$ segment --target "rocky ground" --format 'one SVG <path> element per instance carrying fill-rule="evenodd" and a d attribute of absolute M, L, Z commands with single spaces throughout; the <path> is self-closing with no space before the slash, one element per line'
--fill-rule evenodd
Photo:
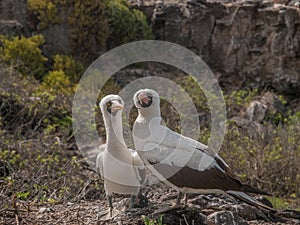
<path fill-rule="evenodd" d="M 114 218 L 105 220 L 105 218 L 99 215 L 107 211 L 105 196 L 100 200 L 94 201 L 87 201 L 71 202 L 60 204 L 31 205 L 25 202 L 18 207 L 18 210 L 8 209 L 0 212 L 0 224 L 42 224 L 46 225 L 55 224 L 126 224 L 138 225 L 145 224 L 143 218 L 145 216 L 153 220 L 158 218 L 162 215 L 164 224 L 169 225 L 177 225 L 181 224 L 192 225 L 192 224 L 199 225 L 206 224 L 211 225 L 225 224 L 223 225 L 238 224 L 299 224 L 300 220 L 300 212 L 289 210 L 275 212 L 267 212 L 248 205 L 239 201 L 225 196 L 209 194 L 210 195 L 190 195 L 187 206 L 183 206 L 166 211 L 166 209 L 174 203 L 177 196 L 177 192 L 160 183 L 150 187 L 148 186 L 144 188 L 143 193 L 146 198 L 142 197 L 138 198 L 139 209 L 132 211 L 125 211 L 129 203 L 129 198 L 119 195 L 114 197 L 113 201 L 116 209 L 120 210 Z"/>

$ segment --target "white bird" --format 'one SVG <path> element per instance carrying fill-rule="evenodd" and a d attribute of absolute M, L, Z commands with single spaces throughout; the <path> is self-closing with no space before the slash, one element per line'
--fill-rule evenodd
<path fill-rule="evenodd" d="M 267 194 L 248 185 L 244 184 L 236 177 L 222 158 L 217 155 L 213 156 L 208 151 L 208 146 L 189 138 L 175 132 L 162 124 L 160 108 L 160 101 L 158 93 L 150 89 L 144 89 L 136 92 L 133 99 L 136 107 L 138 108 L 138 115 L 133 126 L 133 137 L 135 148 L 147 167 L 161 180 L 178 191 L 180 192 L 176 204 L 179 205 L 182 193 L 194 193 L 198 194 L 215 193 L 227 194 L 235 197 L 249 204 L 270 210 L 273 209 L 259 202 L 244 192 L 263 194 Z"/>
<path fill-rule="evenodd" d="M 145 178 L 144 165 L 136 151 L 127 148 L 123 137 L 122 118 L 122 114 L 124 102 L 119 95 L 108 95 L 102 99 L 99 105 L 103 116 L 106 132 L 106 149 L 97 156 L 96 165 L 97 172 L 99 172 L 104 182 L 104 186 L 110 210 L 110 216 L 112 216 L 112 211 L 113 207 L 112 202 L 112 193 L 127 194 L 131 194 L 131 199 L 130 208 L 133 208 L 136 197 L 138 195 L 140 188 L 143 183 Z"/>

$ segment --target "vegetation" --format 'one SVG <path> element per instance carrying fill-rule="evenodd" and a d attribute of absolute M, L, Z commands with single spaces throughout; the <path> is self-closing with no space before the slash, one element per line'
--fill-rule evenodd
<path fill-rule="evenodd" d="M 51 25 L 59 23 L 61 21 L 58 15 L 58 10 L 54 3 L 54 1 L 50 0 L 27 0 L 27 4 L 29 11 L 36 15 L 38 22 L 37 26 L 38 30 L 42 30 L 46 28 Z"/>
<path fill-rule="evenodd" d="M 129 3 L 125 0 L 117 0 L 113 1 L 108 1 L 107 8 L 107 16 L 109 20 L 110 30 L 111 28 L 111 34 L 109 38 L 112 45 L 116 46 L 127 43 L 132 41 L 148 39 L 153 39 L 153 37 L 151 29 L 147 22 L 146 18 L 144 14 L 138 10 L 129 8 Z"/>
<path fill-rule="evenodd" d="M 0 47 L 0 59 L 9 64 L 16 67 L 19 72 L 25 75 L 29 75 L 33 76 L 38 79 L 41 79 L 44 74 L 46 69 L 44 64 L 48 59 L 44 57 L 40 48 L 45 42 L 43 35 L 36 35 L 29 38 L 21 37 L 14 37 L 12 40 L 8 39 L 2 35 L 0 35 L 0 42 L 2 43 L 2 47 Z"/>
<path fill-rule="evenodd" d="M 76 84 L 78 83 L 84 71 L 84 67 L 81 63 L 77 61 L 72 57 L 68 55 L 60 55 L 58 54 L 53 57 L 54 63 L 53 67 L 53 71 L 63 71 L 69 79 L 71 83 Z"/>
<path fill-rule="evenodd" d="M 100 54 L 106 50 L 106 47 L 114 47 L 132 41 L 147 39 L 153 39 L 151 27 L 148 24 L 145 16 L 141 11 L 131 8 L 128 2 L 124 0 L 108 0 L 104 1 L 94 0 L 63 0 L 65 1 L 49 0 L 44 1 L 38 0 L 28 0 L 27 5 L 28 10 L 34 15 L 36 19 L 35 23 L 40 31 L 44 30 L 56 24 L 68 27 L 68 31 L 71 43 L 70 43 L 74 57 L 81 60 L 86 66 L 97 58 Z"/>
<path fill-rule="evenodd" d="M 52 91 L 56 93 L 63 93 L 67 94 L 71 93 L 72 87 L 69 79 L 64 72 L 65 71 L 60 70 L 56 70 L 54 71 L 50 71 L 45 77 L 43 81 L 44 86 L 47 87 Z"/>
<path fill-rule="evenodd" d="M 145 225 L 164 225 L 163 222 L 163 215 L 159 215 L 161 216 L 157 219 L 150 219 L 149 217 L 145 216 L 143 216 L 143 220 Z"/>
<path fill-rule="evenodd" d="M 71 96 L 60 93 L 55 95 L 51 93 L 31 77 L 25 77 L 18 74 L 9 67 L 5 67 L 1 64 L 0 71 L 1 82 L 0 87 L 0 162 L 4 163 L 5 167 L 8 171 L 5 174 L 2 166 L 0 172 L 1 177 L 0 182 L 1 192 L 3 199 L 0 204 L 0 208 L 3 209 L 13 206 L 17 209 L 22 203 L 29 207 L 33 204 L 40 203 L 55 203 L 76 200 L 79 196 L 76 197 L 77 193 L 84 198 L 88 198 L 82 190 L 87 183 L 86 176 L 81 173 L 81 156 L 76 154 L 71 149 L 67 151 L 72 139 L 70 108 Z M 98 189 L 98 184 L 95 183 L 91 185 Z"/>
<path fill-rule="evenodd" d="M 110 32 L 108 24 L 108 20 L 105 14 L 105 5 L 102 1 L 96 0 L 74 0 L 71 5 L 72 11 L 68 17 L 68 22 L 70 26 L 70 30 L 69 31 L 71 39 L 71 43 L 74 54 L 78 55 L 81 60 L 86 63 L 90 63 L 99 56 L 99 52 L 104 50 L 107 39 Z"/>
<path fill-rule="evenodd" d="M 261 133 L 255 133 L 251 136 L 236 124 L 231 121 L 228 125 L 228 129 L 222 146 L 221 153 L 229 164 L 235 169 L 243 179 L 245 181 L 261 188 L 267 190 L 275 196 L 288 197 L 295 199 L 298 198 L 300 178 L 299 173 L 299 165 L 296 163 L 300 157 L 299 141 L 300 127 L 300 118 L 298 114 L 287 118 L 287 122 L 277 126 L 267 123 L 264 124 L 265 131 Z"/>
<path fill-rule="evenodd" d="M 0 81 L 0 187 L 1 193 L 0 210 L 12 208 L 16 211 L 20 205 L 25 205 L 29 210 L 32 204 L 50 204 L 87 199 L 100 199 L 104 191 L 99 186 L 97 176 L 88 170 L 84 160 L 76 149 L 72 128 L 71 105 L 73 94 L 87 64 L 99 54 L 98 50 L 136 40 L 152 38 L 151 30 L 144 15 L 139 11 L 131 8 L 126 1 L 70 0 L 59 1 L 55 0 L 28 0 L 28 8 L 36 17 L 39 31 L 66 21 L 70 28 L 69 32 L 73 47 L 73 55 L 59 54 L 45 57 L 42 50 L 45 40 L 41 33 L 30 37 L 16 37 L 10 38 L 0 35 Z M 287 113 L 269 112 L 263 122 L 255 124 L 251 123 L 247 129 L 233 120 L 228 120 L 227 131 L 220 153 L 243 181 L 268 191 L 278 198 L 269 198 L 277 208 L 299 208 L 300 161 L 300 112 L 291 110 Z M 210 111 L 204 94 L 192 79 L 187 77 L 173 77 L 175 81 L 185 89 L 195 103 L 199 114 L 201 129 L 200 141 L 207 143 L 210 137 Z M 262 94 L 259 90 L 235 90 L 225 94 L 228 118 L 240 116 L 250 102 Z M 168 127 L 180 131 L 180 116 L 174 107 L 162 98 L 162 115 Z M 115 79 L 110 79 L 100 93 L 98 101 L 106 94 L 118 93 L 122 85 L 116 84 Z M 102 118 L 97 107 L 96 112 L 97 129 L 104 139 L 104 128 Z M 144 223 L 150 225 L 163 224 L 162 217 L 155 219 L 144 218 Z M 282 104 L 289 108 L 289 102 L 283 96 L 279 96 Z M 67 18 L 61 17 L 61 10 L 71 10 Z M 132 109 L 131 124 L 136 115 L 136 110 Z M 91 89 L 100 90 L 95 84 Z"/>

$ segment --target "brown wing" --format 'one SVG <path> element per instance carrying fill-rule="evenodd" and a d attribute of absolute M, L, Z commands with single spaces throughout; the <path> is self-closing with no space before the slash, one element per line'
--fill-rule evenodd
<path fill-rule="evenodd" d="M 159 164 L 153 164 L 154 169 L 170 182 L 176 186 L 180 188 L 184 188 L 184 187 L 188 188 L 199 189 L 219 189 L 224 191 L 233 190 L 238 191 L 242 191 L 243 187 L 240 181 L 234 179 L 216 167 L 212 167 L 206 170 L 202 171 L 190 168 L 186 166 L 181 168 L 167 164 L 157 163 Z"/>

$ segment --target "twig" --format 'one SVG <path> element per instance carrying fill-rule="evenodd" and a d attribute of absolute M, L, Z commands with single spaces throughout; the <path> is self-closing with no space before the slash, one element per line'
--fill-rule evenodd
<path fill-rule="evenodd" d="M 16 213 L 15 216 L 16 220 L 16 224 L 19 225 L 20 224 L 19 221 L 18 213 Z"/>
<path fill-rule="evenodd" d="M 80 222 L 79 219 L 79 217 L 80 205 L 79 205 L 76 218 L 77 218 L 78 224 Z"/>
<path fill-rule="evenodd" d="M 16 212 L 16 209 L 11 209 L 8 208 L 0 210 L 0 214 L 1 213 L 5 211 Z M 17 210 L 23 212 L 27 212 L 27 210 L 21 209 Z"/>
<path fill-rule="evenodd" d="M 189 224 L 184 214 L 182 214 L 183 217 L 186 224 L 186 225 L 190 225 Z"/>

